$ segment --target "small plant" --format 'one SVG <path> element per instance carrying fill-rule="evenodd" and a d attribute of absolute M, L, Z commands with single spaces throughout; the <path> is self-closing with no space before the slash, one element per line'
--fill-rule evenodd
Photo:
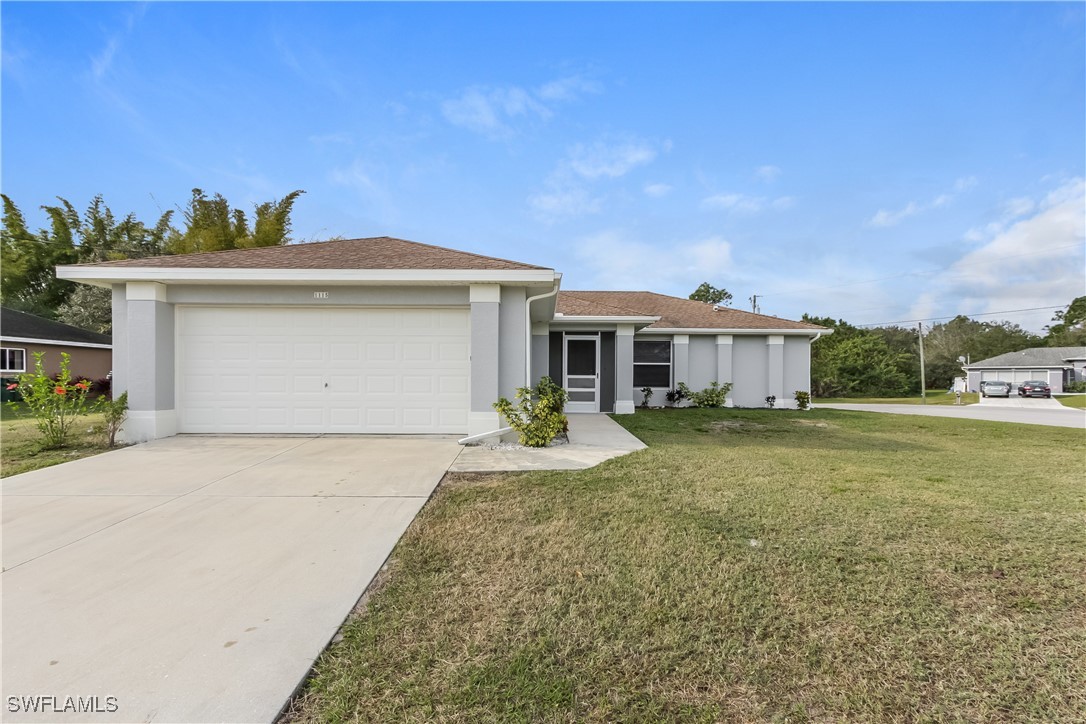
<path fill-rule="evenodd" d="M 59 373 L 51 377 L 45 373 L 42 363 L 43 353 L 35 352 L 33 356 L 35 361 L 34 372 L 19 374 L 17 382 L 8 385 L 8 391 L 18 389 L 26 407 L 36 419 L 37 426 L 42 435 L 44 448 L 49 449 L 64 447 L 76 418 L 88 414 L 87 397 L 91 384 L 83 380 L 73 380 L 69 369 L 70 357 L 68 353 L 61 353 L 61 369 Z M 14 411 L 19 411 L 19 405 L 8 402 Z"/>
<path fill-rule="evenodd" d="M 776 395 L 770 395 L 765 398 L 766 406 L 771 409 L 775 408 L 776 399 Z"/>
<path fill-rule="evenodd" d="M 650 387 L 644 387 L 640 389 L 640 390 L 643 395 L 643 400 L 642 407 L 647 408 L 650 406 L 650 401 L 655 391 Z"/>
<path fill-rule="evenodd" d="M 799 410 L 805 410 L 809 409 L 810 403 L 810 395 L 807 391 L 798 390 L 793 394 Z"/>
<path fill-rule="evenodd" d="M 108 446 L 112 449 L 116 444 L 116 435 L 120 430 L 127 416 L 128 408 L 127 392 L 123 392 L 117 399 L 111 399 L 105 395 L 99 398 L 96 408 L 104 415 L 104 431 L 107 436 Z"/>
<path fill-rule="evenodd" d="M 1081 393 L 1086 392 L 1086 380 L 1080 381 L 1071 382 L 1064 386 L 1064 391 L 1072 393 Z"/>
<path fill-rule="evenodd" d="M 685 383 L 680 382 L 676 388 L 668 390 L 665 395 L 665 398 L 669 404 L 677 405 L 687 398 L 690 392 Z"/>
<path fill-rule="evenodd" d="M 543 377 L 535 388 L 521 387 L 516 390 L 516 404 L 503 397 L 492 406 L 519 435 L 519 440 L 522 445 L 538 448 L 545 447 L 559 434 L 568 430 L 568 421 L 563 412 L 569 394 L 549 377 Z"/>
<path fill-rule="evenodd" d="M 724 407 L 726 403 L 726 398 L 733 386 L 731 382 L 722 384 L 716 381 L 712 381 L 708 387 L 701 391 L 697 392 L 688 392 L 688 397 L 694 407 L 711 408 L 715 408 Z"/>

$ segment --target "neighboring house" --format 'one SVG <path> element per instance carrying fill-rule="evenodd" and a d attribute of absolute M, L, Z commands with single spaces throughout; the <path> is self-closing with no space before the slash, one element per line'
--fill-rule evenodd
<path fill-rule="evenodd" d="M 1047 382 L 1053 392 L 1062 392 L 1068 383 L 1086 380 L 1086 346 L 1073 347 L 1040 347 L 1002 354 L 992 358 L 968 364 L 964 367 L 968 377 L 968 389 L 978 391 L 981 381 L 999 380 L 1011 383 L 1015 388 L 1027 380 L 1042 380 Z"/>
<path fill-rule="evenodd" d="M 0 308 L 0 375 L 7 377 L 34 369 L 34 353 L 43 352 L 43 367 L 47 374 L 52 375 L 60 372 L 61 354 L 67 352 L 71 357 L 69 368 L 73 376 L 95 380 L 107 377 L 112 367 L 112 352 L 111 337 L 8 308 Z"/>
<path fill-rule="evenodd" d="M 561 274 L 549 268 L 384 237 L 117 261 L 58 267 L 58 277 L 110 288 L 113 294 L 114 390 L 129 391 L 128 438 L 137 441 L 183 433 L 397 433 L 482 434 L 500 427 L 493 402 L 548 374 L 570 391 L 569 412 L 632 412 L 644 385 L 663 390 L 683 380 L 697 391 L 714 379 L 735 384 L 731 397 L 740 405 L 763 406 L 767 394 L 789 407 L 796 390 L 809 391 L 809 343 L 828 329 L 644 292 L 559 292 Z"/>

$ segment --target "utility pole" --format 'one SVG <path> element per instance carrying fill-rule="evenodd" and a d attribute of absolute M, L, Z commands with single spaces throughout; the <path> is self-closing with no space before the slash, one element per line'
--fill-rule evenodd
<path fill-rule="evenodd" d="M 924 354 L 923 333 L 922 322 L 918 322 L 918 328 L 920 361 L 921 386 L 922 390 L 922 404 L 926 404 L 926 390 L 925 367 Z"/>
<path fill-rule="evenodd" d="M 757 301 L 759 295 L 755 294 L 748 299 L 751 303 L 751 308 L 753 313 L 759 313 L 758 305 Z"/>

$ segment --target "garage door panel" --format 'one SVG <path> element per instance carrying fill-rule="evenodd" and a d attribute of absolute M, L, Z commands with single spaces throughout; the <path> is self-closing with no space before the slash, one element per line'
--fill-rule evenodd
<path fill-rule="evenodd" d="M 182 432 L 247 432 L 466 433 L 469 399 L 469 315 L 466 309 L 230 308 L 178 307 L 179 415 Z"/>

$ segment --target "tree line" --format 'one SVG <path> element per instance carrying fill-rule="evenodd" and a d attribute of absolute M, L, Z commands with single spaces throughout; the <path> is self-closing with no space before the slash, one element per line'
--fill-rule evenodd
<path fill-rule="evenodd" d="M 291 242 L 291 211 L 302 190 L 293 191 L 282 199 L 254 204 L 252 222 L 243 209 L 233 208 L 221 194 L 207 195 L 202 189 L 195 189 L 185 206 L 163 212 L 154 223 L 145 223 L 132 214 L 117 218 L 101 196 L 97 194 L 82 214 L 68 200 L 58 197 L 59 204 L 42 206 L 48 220 L 48 227 L 31 232 L 24 215 L 13 200 L 2 194 L 3 214 L 0 226 L 0 301 L 4 306 L 105 334 L 111 330 L 111 291 L 56 278 L 55 266 L 149 257 L 153 256 L 282 245 Z M 180 211 L 179 225 L 174 225 Z"/>
<path fill-rule="evenodd" d="M 811 381 L 813 394 L 818 397 L 858 396 L 899 396 L 919 394 L 921 385 L 918 331 L 914 328 L 891 326 L 865 328 L 855 326 L 842 319 L 803 314 L 803 321 L 832 329 L 834 333 L 822 337 L 811 347 Z M 925 380 L 929 389 L 949 389 L 955 378 L 963 375 L 960 357 L 975 362 L 1006 353 L 1034 347 L 1086 346 L 1086 295 L 1073 300 L 1065 310 L 1058 311 L 1042 334 L 1034 334 L 1009 321 L 978 321 L 963 315 L 931 326 L 924 334 L 925 362 Z M 732 295 L 705 282 L 689 298 L 709 303 L 729 305 Z"/>

